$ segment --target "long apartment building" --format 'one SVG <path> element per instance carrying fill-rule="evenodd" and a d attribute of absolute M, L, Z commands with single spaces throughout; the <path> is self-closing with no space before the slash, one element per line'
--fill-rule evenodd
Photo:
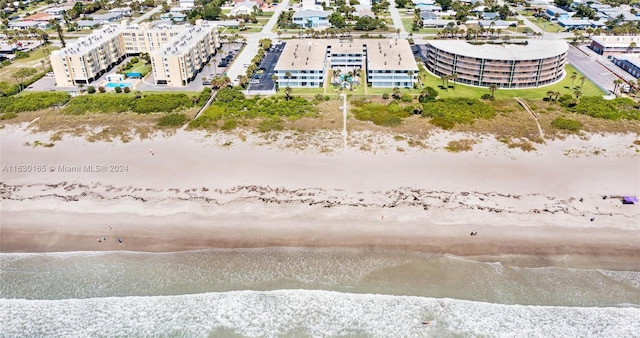
<path fill-rule="evenodd" d="M 418 69 L 409 44 L 406 40 L 371 39 L 367 40 L 339 40 L 335 39 L 325 40 L 292 40 L 287 42 L 275 67 L 275 73 L 278 78 L 278 82 L 281 87 L 288 86 L 293 88 L 310 87 L 322 87 L 331 70 L 339 69 L 342 73 L 365 71 L 368 85 L 372 87 L 386 88 L 401 87 L 399 88 L 412 87 L 416 80 Z"/>
<path fill-rule="evenodd" d="M 536 87 L 554 83 L 562 79 L 568 51 L 568 44 L 560 40 L 531 40 L 523 44 L 486 44 L 476 45 L 456 40 L 431 40 L 427 46 L 427 57 L 425 63 L 428 70 L 438 76 L 456 76 L 455 82 L 478 86 L 487 86 L 495 85 L 501 88 L 523 88 Z"/>
<path fill-rule="evenodd" d="M 590 48 L 597 53 L 605 56 L 609 56 L 615 54 L 625 54 L 640 53 L 640 36 L 634 35 L 629 35 L 625 36 L 592 36 L 591 39 Z"/>
<path fill-rule="evenodd" d="M 128 56 L 146 53 L 150 54 L 156 84 L 163 84 L 174 87 L 183 86 L 195 79 L 197 74 L 214 54 L 219 46 L 217 26 L 206 21 L 199 20 L 195 25 L 186 25 L 176 26 L 163 24 L 153 26 L 147 23 L 139 25 L 128 25 L 127 23 L 107 25 L 61 50 L 55 51 L 50 56 L 57 86 L 73 86 L 77 84 L 89 84 L 115 67 Z"/>

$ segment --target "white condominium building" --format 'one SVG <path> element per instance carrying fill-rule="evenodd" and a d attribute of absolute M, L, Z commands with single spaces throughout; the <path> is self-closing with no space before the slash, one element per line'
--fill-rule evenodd
<path fill-rule="evenodd" d="M 219 46 L 217 26 L 206 21 L 199 20 L 195 25 L 183 25 L 179 26 L 165 25 L 152 26 L 148 24 L 134 25 L 120 24 L 108 25 L 96 31 L 89 36 L 52 53 L 50 57 L 57 86 L 73 86 L 77 84 L 87 84 L 92 82 L 115 67 L 128 56 L 146 53 L 150 54 L 156 84 L 165 84 L 169 86 L 183 86 L 195 79 L 197 72 L 201 70 Z"/>
<path fill-rule="evenodd" d="M 364 40 L 344 41 L 335 39 L 323 40 L 325 39 L 313 40 L 309 39 L 299 40 L 294 39 L 287 42 L 275 67 L 275 72 L 278 78 L 278 82 L 281 87 L 288 86 L 293 88 L 300 87 L 322 87 L 327 76 L 327 71 L 337 69 L 343 74 L 365 70 L 366 74 L 367 85 L 375 88 L 412 87 L 417 77 L 418 68 L 409 44 L 406 40 L 373 39 Z"/>

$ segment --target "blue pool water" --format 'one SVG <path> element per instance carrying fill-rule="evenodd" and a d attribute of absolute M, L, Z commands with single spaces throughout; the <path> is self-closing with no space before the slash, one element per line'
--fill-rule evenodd
<path fill-rule="evenodd" d="M 127 82 L 109 82 L 103 87 L 108 88 L 122 87 L 121 88 L 127 87 L 131 88 L 132 86 L 132 84 Z"/>

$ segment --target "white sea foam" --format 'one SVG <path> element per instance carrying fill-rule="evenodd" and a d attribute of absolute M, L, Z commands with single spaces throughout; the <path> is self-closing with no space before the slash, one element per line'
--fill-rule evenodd
<path fill-rule="evenodd" d="M 357 335 L 382 337 L 461 336 L 483 336 L 608 337 L 633 337 L 640 333 L 640 308 L 564 307 L 504 305 L 459 300 L 418 297 L 343 293 L 328 291 L 302 290 L 279 290 L 275 291 L 239 291 L 176 296 L 96 298 L 48 301 L 44 300 L 0 300 L 0 321 L 3 325 L 1 337 L 48 336 L 200 336 L 228 336 L 234 334 L 253 337 L 260 336 L 270 337 L 286 335 L 301 336 L 350 336 Z"/>

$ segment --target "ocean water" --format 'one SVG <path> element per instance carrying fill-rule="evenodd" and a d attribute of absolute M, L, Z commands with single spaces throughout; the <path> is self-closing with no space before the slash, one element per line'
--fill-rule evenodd
<path fill-rule="evenodd" d="M 267 248 L 263 249 L 218 249 L 170 253 L 88 252 L 34 254 L 0 254 L 0 337 L 80 336 L 261 337 L 339 336 L 386 337 L 550 336 L 565 337 L 640 337 L 640 272 L 572 268 L 571 256 L 553 260 L 498 258 L 470 258 L 405 251 L 335 248 Z"/>

